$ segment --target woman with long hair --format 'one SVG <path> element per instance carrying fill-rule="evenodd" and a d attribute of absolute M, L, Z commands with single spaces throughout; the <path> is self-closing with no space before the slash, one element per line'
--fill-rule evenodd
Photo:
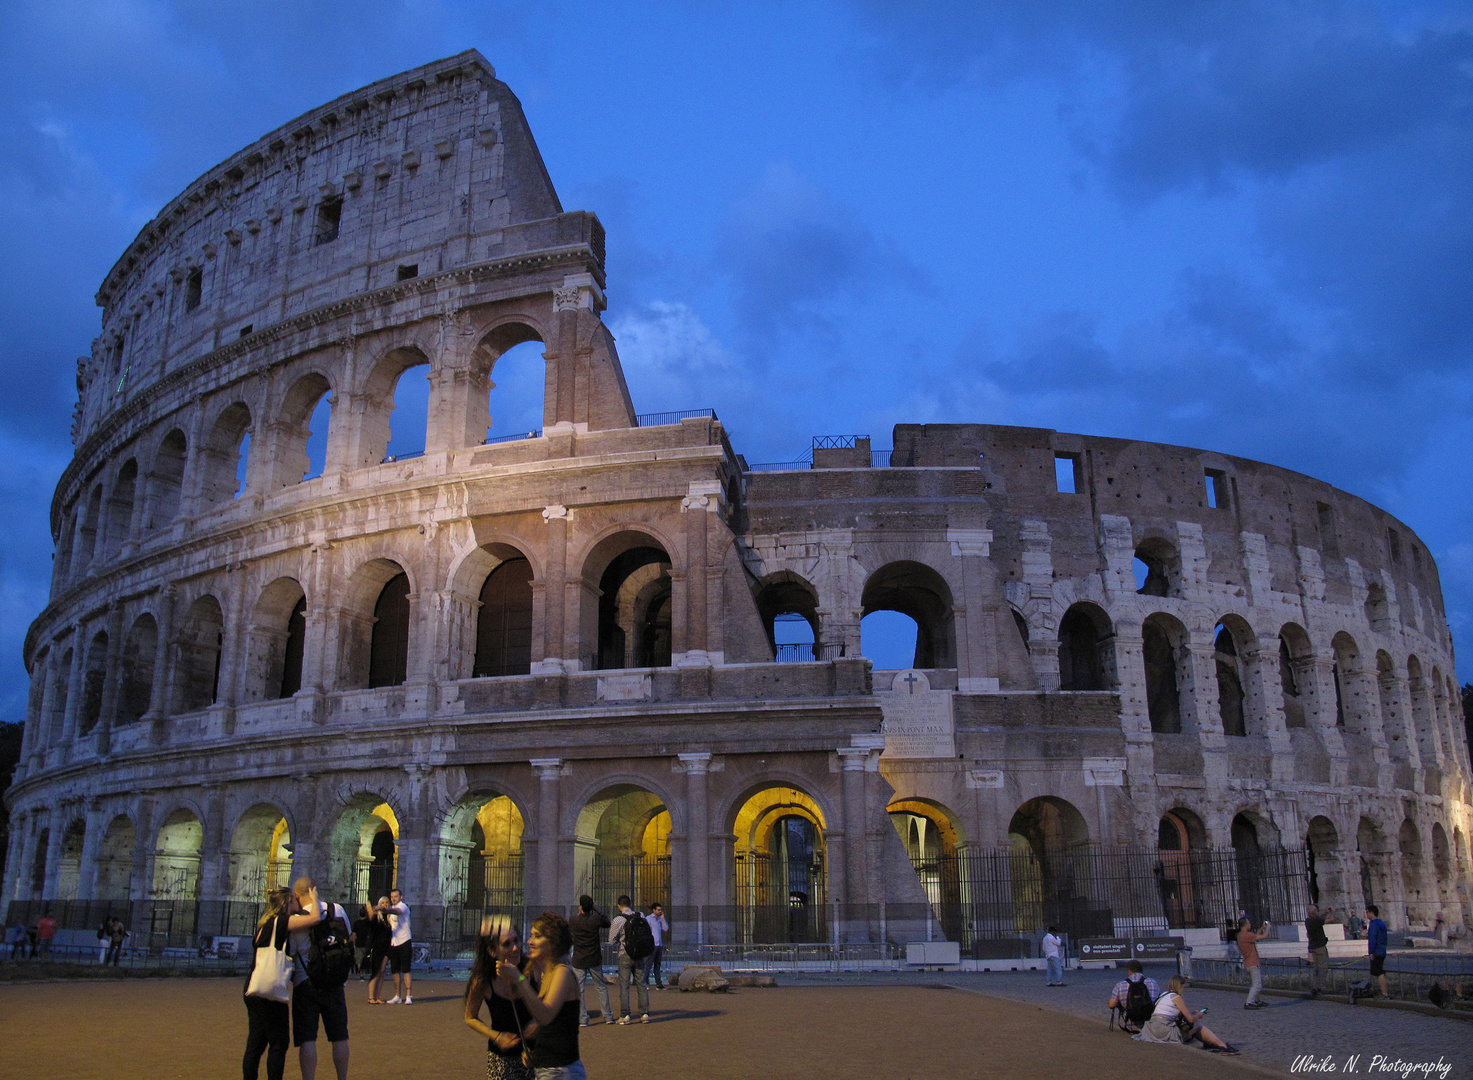
<path fill-rule="evenodd" d="M 487 1038 L 487 1080 L 533 1080 L 532 1069 L 527 1065 L 529 1042 L 537 1028 L 525 1004 L 516 998 L 515 983 L 526 967 L 517 931 L 506 916 L 486 916 L 475 942 L 475 955 L 466 990 L 464 1016 L 467 1025 Z M 479 1020 L 482 1003 L 488 1007 L 490 1025 Z M 500 960 L 511 966 L 505 974 L 497 972 Z"/>
<path fill-rule="evenodd" d="M 523 1003 L 540 1027 L 530 1058 L 536 1080 L 586 1080 L 586 1072 L 580 1059 L 578 1041 L 579 987 L 572 968 L 565 961 L 573 943 L 568 921 L 554 912 L 546 911 L 534 921 L 528 940 L 529 961 L 524 972 L 513 963 L 498 959 L 496 966 L 497 976 L 509 979 L 519 1002 Z"/>
<path fill-rule="evenodd" d="M 1152 1015 L 1133 1038 L 1144 1042 L 1184 1044 L 1200 1038 L 1204 1049 L 1212 1052 L 1235 1055 L 1240 1052 L 1217 1036 L 1202 1023 L 1202 1012 L 1192 1010 L 1186 1003 L 1183 996 L 1185 982 L 1178 975 L 1169 981 L 1167 990 L 1158 998 Z"/>
<path fill-rule="evenodd" d="M 250 994 L 243 994 L 249 1021 L 248 1037 L 243 1062 L 243 1080 L 257 1080 L 260 1060 L 264 1052 L 268 1080 L 282 1080 L 286 1055 L 290 1039 L 290 1004 Z M 265 910 L 258 921 L 254 939 L 253 972 L 257 961 L 267 949 L 286 950 L 290 931 L 303 929 L 320 922 L 320 915 L 304 913 L 291 888 L 281 888 L 268 891 Z M 248 989 L 251 977 L 249 972 L 245 983 Z"/>
<path fill-rule="evenodd" d="M 366 917 L 371 920 L 371 938 L 367 960 L 369 973 L 368 992 L 368 1005 L 386 1004 L 378 998 L 391 945 L 392 934 L 386 914 L 389 898 L 381 896 L 377 907 L 368 904 L 364 905 Z"/>

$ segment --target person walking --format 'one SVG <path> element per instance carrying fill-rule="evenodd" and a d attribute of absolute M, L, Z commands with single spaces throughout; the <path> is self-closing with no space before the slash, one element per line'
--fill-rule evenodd
<path fill-rule="evenodd" d="M 1047 986 L 1064 986 L 1063 973 L 1062 939 L 1058 936 L 1056 927 L 1051 925 L 1042 940 L 1042 955 L 1046 962 L 1047 968 Z"/>
<path fill-rule="evenodd" d="M 1389 997 L 1389 989 L 1384 970 L 1388 941 L 1388 930 L 1385 922 L 1380 918 L 1378 906 L 1366 905 L 1366 932 L 1367 947 L 1370 958 L 1370 977 L 1375 980 L 1383 997 Z"/>
<path fill-rule="evenodd" d="M 630 939 L 633 933 L 639 933 L 632 924 L 637 923 L 647 926 L 643 916 L 631 908 L 631 899 L 627 894 L 617 897 L 619 912 L 611 922 L 610 943 L 616 946 L 621 1014 L 617 1022 L 621 1025 L 631 1024 L 633 1019 L 630 1009 L 630 984 L 634 983 L 641 1023 L 649 1023 L 648 992 L 642 962 L 645 955 L 631 956 L 631 945 L 638 952 L 638 947 Z"/>
<path fill-rule="evenodd" d="M 1326 908 L 1322 915 L 1316 905 L 1310 904 L 1307 909 L 1305 924 L 1307 935 L 1308 956 L 1312 967 L 1310 998 L 1316 998 L 1324 990 L 1329 966 L 1328 939 L 1324 929 L 1324 924 L 1332 919 L 1334 908 Z"/>
<path fill-rule="evenodd" d="M 658 901 L 650 904 L 647 920 L 654 942 L 654 949 L 645 962 L 645 981 L 647 986 L 659 989 L 665 989 L 662 971 L 662 960 L 666 935 L 669 930 L 669 924 L 664 914 L 663 907 Z"/>
<path fill-rule="evenodd" d="M 518 975 L 515 965 L 500 959 L 496 966 L 497 976 L 511 980 L 519 1001 L 525 1004 L 539 1028 L 529 1058 L 536 1080 L 586 1080 L 586 1071 L 580 1059 L 577 997 L 581 995 L 572 968 L 564 962 L 572 945 L 571 933 L 567 919 L 547 910 L 533 923 L 528 940 L 529 961 L 525 971 Z"/>
<path fill-rule="evenodd" d="M 320 1023 L 328 1038 L 337 1080 L 347 1080 L 349 1063 L 349 1037 L 346 999 L 343 984 L 331 989 L 315 986 L 308 977 L 307 964 L 312 945 L 312 929 L 319 922 L 335 918 L 342 921 L 341 933 L 345 942 L 349 933 L 347 914 L 336 902 L 330 906 L 319 899 L 315 882 L 310 877 L 301 877 L 294 883 L 293 892 L 303 914 L 317 913 L 317 917 L 309 922 L 294 924 L 291 929 L 291 947 L 293 959 L 293 987 L 291 1010 L 293 1043 L 298 1047 L 301 1080 L 315 1080 L 318 1058 L 316 1042 Z"/>
<path fill-rule="evenodd" d="M 1250 919 L 1245 916 L 1238 921 L 1236 940 L 1242 959 L 1243 968 L 1250 978 L 1250 989 L 1244 1005 L 1244 1009 L 1259 1009 L 1265 1007 L 1259 999 L 1262 991 L 1262 974 L 1261 963 L 1256 944 L 1269 936 L 1272 924 L 1269 920 L 1265 920 L 1257 932 L 1252 929 Z"/>
<path fill-rule="evenodd" d="M 47 908 L 36 925 L 37 938 L 42 958 L 49 959 L 52 945 L 58 926 L 57 922 Z"/>
<path fill-rule="evenodd" d="M 389 960 L 394 979 L 396 994 L 386 1004 L 412 1004 L 412 936 L 409 906 L 403 902 L 403 893 L 396 888 L 390 891 L 387 913 L 391 934 Z"/>
<path fill-rule="evenodd" d="M 572 944 L 572 965 L 579 988 L 579 1025 L 586 1028 L 588 1021 L 584 987 L 590 981 L 596 985 L 600 1006 L 600 1016 L 605 1024 L 615 1024 L 615 1019 L 611 1014 L 607 980 L 604 974 L 602 953 L 603 931 L 612 927 L 609 918 L 595 907 L 593 899 L 587 893 L 579 896 L 579 910 L 569 921 Z"/>
<path fill-rule="evenodd" d="M 465 996 L 464 1022 L 487 1039 L 487 1080 L 533 1080 L 532 1069 L 526 1064 L 530 1056 L 526 1040 L 536 1029 L 526 1004 L 517 997 L 515 984 L 523 975 L 527 966 L 516 930 L 505 916 L 486 916 L 476 941 L 474 958 Z M 489 1011 L 489 1025 L 479 1019 L 483 1003 Z M 509 966 L 498 974 L 498 965 L 503 960 Z"/>

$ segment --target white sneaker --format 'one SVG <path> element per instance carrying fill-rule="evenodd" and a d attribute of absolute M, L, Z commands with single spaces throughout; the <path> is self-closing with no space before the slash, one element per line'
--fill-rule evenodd
<path fill-rule="evenodd" d="M 640 1019 L 640 1023 L 644 1023 L 646 1024 L 651 1022 L 649 1014 L 645 1012 Z"/>
<path fill-rule="evenodd" d="M 617 1024 L 621 1026 L 629 1025 L 633 1023 L 632 1016 L 626 1015 L 617 1020 Z"/>
<path fill-rule="evenodd" d="M 407 995 L 401 1003 L 405 1005 L 408 1005 L 412 1004 L 412 998 Z"/>
<path fill-rule="evenodd" d="M 397 995 L 392 998 L 385 1003 L 389 1005 L 400 1004 L 402 999 Z"/>

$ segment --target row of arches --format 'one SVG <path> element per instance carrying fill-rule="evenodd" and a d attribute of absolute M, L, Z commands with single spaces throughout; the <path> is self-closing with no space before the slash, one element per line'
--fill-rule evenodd
<path fill-rule="evenodd" d="M 544 370 L 542 331 L 524 322 L 507 322 L 487 333 L 472 352 L 467 370 L 442 363 L 428 344 L 406 344 L 386 351 L 356 380 L 338 364 L 295 365 L 279 377 L 291 380 L 282 392 L 266 381 L 203 405 L 197 416 L 182 415 L 160 436 L 139 443 L 113 470 L 95 476 L 62 517 L 54 578 L 58 585 L 127 554 L 180 519 L 207 513 L 248 495 L 267 496 L 323 474 L 415 457 L 430 447 L 458 448 L 510 433 L 530 432 L 542 427 Z M 468 415 L 452 419 L 457 407 Z"/>

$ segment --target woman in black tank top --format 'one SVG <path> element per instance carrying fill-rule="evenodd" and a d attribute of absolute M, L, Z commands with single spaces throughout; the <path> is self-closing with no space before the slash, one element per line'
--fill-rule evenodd
<path fill-rule="evenodd" d="M 480 935 L 476 939 L 475 956 L 466 991 L 464 1018 L 467 1025 L 487 1037 L 487 1080 L 533 1080 L 528 1047 L 537 1027 L 524 1003 L 516 999 L 514 984 L 526 967 L 516 930 L 505 916 L 488 916 L 483 921 Z M 488 1006 L 490 1025 L 481 1023 L 479 1015 L 483 1001 Z M 506 975 L 497 974 L 497 961 L 506 961 L 511 967 Z"/>
<path fill-rule="evenodd" d="M 567 921 L 556 913 L 548 911 L 539 916 L 532 926 L 528 942 L 530 957 L 526 970 L 520 973 L 514 964 L 502 960 L 497 963 L 497 976 L 512 979 L 518 1002 L 523 1003 L 540 1027 L 530 1057 L 536 1080 L 586 1080 L 586 1072 L 579 1058 L 578 1035 L 578 984 L 571 967 L 563 962 L 572 946 L 571 934 Z"/>

